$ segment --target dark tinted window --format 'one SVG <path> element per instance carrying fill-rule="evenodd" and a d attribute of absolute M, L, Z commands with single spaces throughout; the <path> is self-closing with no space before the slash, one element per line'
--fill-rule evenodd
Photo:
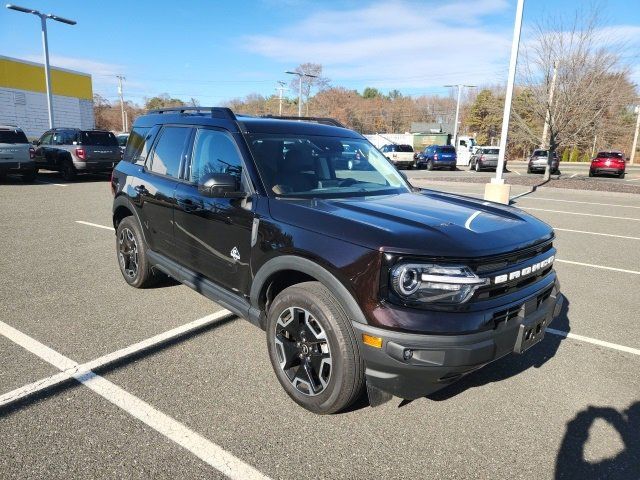
<path fill-rule="evenodd" d="M 160 174 L 178 178 L 179 175 L 181 159 L 190 135 L 191 129 L 182 127 L 164 127 L 160 134 L 160 137 L 155 147 L 151 161 L 151 171 Z"/>
<path fill-rule="evenodd" d="M 397 151 L 402 152 L 413 152 L 413 147 L 409 145 L 398 145 L 397 147 Z"/>
<path fill-rule="evenodd" d="M 50 132 L 48 132 L 43 135 L 40 140 L 40 143 L 46 145 L 50 144 L 53 134 Z"/>
<path fill-rule="evenodd" d="M 124 147 L 126 146 L 128 138 L 129 137 L 125 135 L 121 135 L 117 137 L 117 139 L 119 146 Z"/>
<path fill-rule="evenodd" d="M 27 138 L 23 131 L 19 130 L 10 130 L 0 129 L 0 143 L 16 144 L 25 143 L 29 143 Z"/>
<path fill-rule="evenodd" d="M 76 140 L 76 136 L 75 131 L 69 131 L 61 130 L 55 132 L 53 136 L 53 144 L 58 145 L 70 145 Z"/>
<path fill-rule="evenodd" d="M 81 142 L 83 145 L 104 146 L 118 146 L 117 140 L 114 134 L 110 132 L 94 131 L 86 131 L 81 133 Z"/>
<path fill-rule="evenodd" d="M 534 150 L 533 156 L 548 156 L 548 152 L 545 150 L 536 150 L 535 152 Z"/>
<path fill-rule="evenodd" d="M 149 139 L 146 138 L 150 128 L 145 128 L 135 127 L 132 131 L 129 137 L 124 154 L 123 160 L 134 163 L 141 157 L 146 158 L 146 151 L 149 147 L 145 148 L 146 143 Z"/>
<path fill-rule="evenodd" d="M 198 183 L 204 176 L 215 173 L 227 173 L 235 175 L 240 182 L 242 168 L 241 159 L 234 141 L 231 136 L 221 131 L 205 129 L 198 129 L 194 143 L 191 170 L 189 176 L 190 181 Z"/>
<path fill-rule="evenodd" d="M 455 153 L 455 148 L 452 146 L 441 146 L 440 148 L 439 146 L 439 150 L 444 153 Z"/>
<path fill-rule="evenodd" d="M 493 155 L 498 155 L 499 153 L 499 149 L 495 148 L 497 149 L 483 149 L 479 152 L 482 154 Z"/>

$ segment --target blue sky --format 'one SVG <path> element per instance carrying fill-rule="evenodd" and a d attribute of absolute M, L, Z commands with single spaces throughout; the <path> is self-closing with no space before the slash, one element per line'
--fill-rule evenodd
<path fill-rule="evenodd" d="M 113 100 L 117 97 L 115 73 L 126 75 L 125 96 L 136 102 L 162 92 L 184 99 L 195 97 L 204 105 L 214 105 L 255 92 L 267 95 L 273 93 L 278 80 L 290 81 L 284 71 L 304 62 L 321 63 L 332 83 L 361 91 L 368 85 L 387 91 L 396 87 L 405 94 L 448 93 L 442 85 L 451 83 L 496 84 L 506 79 L 516 0 L 480 0 L 310 1 L 304 0 L 204 1 L 73 1 L 15 0 L 17 4 L 75 19 L 76 27 L 49 21 L 49 38 L 52 64 L 92 73 L 95 92 Z M 602 23 L 628 44 L 623 57 L 633 68 L 635 81 L 640 83 L 640 11 L 636 0 L 610 0 L 595 3 L 602 13 Z M 2 8 L 0 12 L 0 54 L 36 61 L 42 59 L 38 18 Z M 578 8 L 588 8 L 592 2 L 577 0 L 526 0 L 524 20 L 524 34 L 542 17 L 571 14 Z"/>

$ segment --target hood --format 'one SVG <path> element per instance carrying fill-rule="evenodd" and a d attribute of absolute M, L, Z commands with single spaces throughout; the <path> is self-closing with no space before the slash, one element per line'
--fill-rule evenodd
<path fill-rule="evenodd" d="M 272 216 L 279 221 L 373 249 L 397 253 L 441 257 L 470 258 L 499 254 L 530 246 L 553 237 L 553 230 L 547 224 L 518 209 L 462 196 L 427 190 L 414 193 L 341 199 L 270 199 L 270 208 Z"/>

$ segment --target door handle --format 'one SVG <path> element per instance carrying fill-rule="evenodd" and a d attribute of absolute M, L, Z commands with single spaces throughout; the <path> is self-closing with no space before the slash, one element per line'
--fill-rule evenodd
<path fill-rule="evenodd" d="M 134 187 L 134 190 L 138 193 L 142 195 L 149 193 L 145 186 L 143 185 L 139 185 Z"/>

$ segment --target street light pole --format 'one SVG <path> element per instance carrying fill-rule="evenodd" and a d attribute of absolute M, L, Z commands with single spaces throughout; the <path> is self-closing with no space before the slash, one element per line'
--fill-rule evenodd
<path fill-rule="evenodd" d="M 509 123 L 516 71 L 518 53 L 521 34 L 522 20 L 524 5 L 524 0 L 518 0 L 516 12 L 509 68 L 504 110 L 503 115 L 500 141 L 498 162 L 496 170 L 496 177 L 491 179 L 491 183 L 486 185 L 485 190 L 485 200 L 490 200 L 509 204 L 510 186 L 505 184 L 502 175 L 504 167 Z"/>
<path fill-rule="evenodd" d="M 41 26 L 43 50 L 45 74 L 45 80 L 47 100 L 49 123 L 50 128 L 54 128 L 54 114 L 53 109 L 49 60 L 48 41 L 46 20 L 50 19 L 70 25 L 76 25 L 76 21 L 67 19 L 53 14 L 43 14 L 37 10 L 18 6 L 11 4 L 7 4 L 6 8 L 14 10 L 19 12 L 32 14 L 38 16 L 41 21 Z"/>
<path fill-rule="evenodd" d="M 122 75 L 116 75 L 116 76 L 118 80 L 118 91 L 120 99 L 121 108 L 122 124 L 122 131 L 125 132 L 128 130 L 127 122 L 126 121 L 124 105 L 123 92 L 122 82 L 126 78 Z"/>
<path fill-rule="evenodd" d="M 304 77 L 313 78 L 317 78 L 317 75 L 305 74 L 307 73 L 292 71 L 288 71 L 284 72 L 287 74 L 296 75 L 299 77 L 299 92 L 298 113 L 298 117 L 302 117 L 302 78 Z"/>
<path fill-rule="evenodd" d="M 462 88 L 466 87 L 467 88 L 475 88 L 475 85 L 468 85 L 458 84 L 456 85 L 443 85 L 446 87 L 457 88 L 457 98 L 455 119 L 453 139 L 453 144 L 456 149 L 457 147 L 458 128 L 459 118 L 459 113 L 461 100 L 461 96 Z"/>
<path fill-rule="evenodd" d="M 635 155 L 637 146 L 639 129 L 640 127 L 640 105 L 636 106 L 635 111 L 637 115 L 637 119 L 635 127 L 634 136 L 631 155 L 630 160 L 630 164 L 633 164 L 634 162 Z"/>
<path fill-rule="evenodd" d="M 282 116 L 282 109 L 283 91 L 287 89 L 285 86 L 285 82 L 279 81 L 277 82 L 279 86 L 276 90 L 279 92 L 279 116 Z"/>

